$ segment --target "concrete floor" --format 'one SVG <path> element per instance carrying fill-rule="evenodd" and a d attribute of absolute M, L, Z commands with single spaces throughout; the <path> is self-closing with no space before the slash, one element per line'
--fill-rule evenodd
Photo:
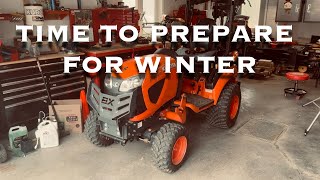
<path fill-rule="evenodd" d="M 281 77 L 275 76 L 268 80 L 256 80 L 242 79 L 242 108 L 236 126 L 228 131 L 215 128 L 207 128 L 206 123 L 198 123 L 197 119 L 202 120 L 201 116 L 197 115 L 189 125 L 193 134 L 192 145 L 188 159 L 179 171 L 171 175 L 165 174 L 159 171 L 152 165 L 151 159 L 150 145 L 139 142 L 130 143 L 126 146 L 116 145 L 106 148 L 99 148 L 92 145 L 85 139 L 84 135 L 65 137 L 58 148 L 38 150 L 24 158 L 12 158 L 7 163 L 0 165 L 0 180 L 14 180 L 18 179 L 31 180 L 43 179 L 50 180 L 67 180 L 71 179 L 88 180 L 131 179 L 235 179 L 267 179 L 320 179 L 320 121 L 316 123 L 309 136 L 303 137 L 304 130 L 310 123 L 318 110 L 313 107 L 301 108 L 302 103 L 320 96 L 320 90 L 314 88 L 314 79 L 301 85 L 310 93 L 299 102 L 293 98 L 284 98 L 282 89 L 294 85 Z"/>

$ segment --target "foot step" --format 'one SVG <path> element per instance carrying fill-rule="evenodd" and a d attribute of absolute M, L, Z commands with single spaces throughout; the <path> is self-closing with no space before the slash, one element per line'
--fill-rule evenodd
<path fill-rule="evenodd" d="M 194 105 L 198 108 L 201 109 L 214 102 L 214 100 L 208 99 L 198 95 L 194 94 L 186 94 L 187 96 L 187 103 L 193 104 Z"/>

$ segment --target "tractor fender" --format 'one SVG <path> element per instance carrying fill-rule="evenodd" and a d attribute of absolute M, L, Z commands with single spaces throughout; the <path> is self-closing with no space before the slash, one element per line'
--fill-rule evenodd
<path fill-rule="evenodd" d="M 85 124 L 85 122 L 86 120 L 89 115 L 90 111 L 86 96 L 86 94 L 85 90 L 82 90 L 80 93 L 80 98 L 82 105 L 82 112 L 81 110 L 82 115 L 82 119 Z"/>
<path fill-rule="evenodd" d="M 217 105 L 218 102 L 221 94 L 225 86 L 230 82 L 236 83 L 236 79 L 234 74 L 233 74 L 227 73 L 229 74 L 222 74 L 216 84 L 214 88 L 212 93 L 213 93 L 214 104 Z"/>
<path fill-rule="evenodd" d="M 92 81 L 91 81 L 88 88 L 86 98 L 87 104 L 88 104 L 90 108 L 89 107 L 89 112 L 91 107 L 91 110 L 93 110 L 97 113 L 99 113 L 99 108 L 96 102 L 95 104 L 93 101 L 92 95 L 93 97 L 93 93 L 99 93 L 101 92 L 100 89 L 95 91 L 96 92 L 92 92 L 93 88 L 94 88 L 93 85 L 96 84 Z"/>

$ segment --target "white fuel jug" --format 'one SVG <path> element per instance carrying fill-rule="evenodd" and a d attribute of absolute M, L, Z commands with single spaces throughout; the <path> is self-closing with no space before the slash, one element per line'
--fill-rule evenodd
<path fill-rule="evenodd" d="M 37 148 L 40 140 L 40 144 L 41 148 L 49 148 L 59 146 L 59 141 L 58 126 L 57 122 L 55 122 L 48 120 L 43 120 L 38 126 L 38 128 L 36 132 L 35 133 L 37 139 L 37 143 L 35 147 L 36 150 Z"/>

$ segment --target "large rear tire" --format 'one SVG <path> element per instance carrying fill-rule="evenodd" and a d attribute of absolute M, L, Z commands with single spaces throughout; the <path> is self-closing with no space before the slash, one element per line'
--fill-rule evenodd
<path fill-rule="evenodd" d="M 155 166 L 159 168 L 162 171 L 168 173 L 172 173 L 178 170 L 182 165 L 186 159 L 188 149 L 189 141 L 188 134 L 186 128 L 182 125 L 175 123 L 168 123 L 163 125 L 154 137 L 152 143 L 152 149 L 154 160 Z"/>
<path fill-rule="evenodd" d="M 2 144 L 0 144 L 0 163 L 4 163 L 7 159 L 7 154 L 6 150 Z"/>
<path fill-rule="evenodd" d="M 241 100 L 241 92 L 240 87 L 238 84 L 234 83 L 228 83 L 223 90 L 221 94 L 218 102 L 217 105 L 211 108 L 207 111 L 206 121 L 212 126 L 221 128 L 225 129 L 230 128 L 234 126 L 238 116 L 240 108 Z"/>
<path fill-rule="evenodd" d="M 98 122 L 98 115 L 94 111 L 90 111 L 90 113 L 86 121 L 85 126 L 85 134 L 88 140 L 93 144 L 97 146 L 102 147 L 108 146 L 114 143 L 115 142 L 111 139 L 100 134 L 100 125 Z"/>

